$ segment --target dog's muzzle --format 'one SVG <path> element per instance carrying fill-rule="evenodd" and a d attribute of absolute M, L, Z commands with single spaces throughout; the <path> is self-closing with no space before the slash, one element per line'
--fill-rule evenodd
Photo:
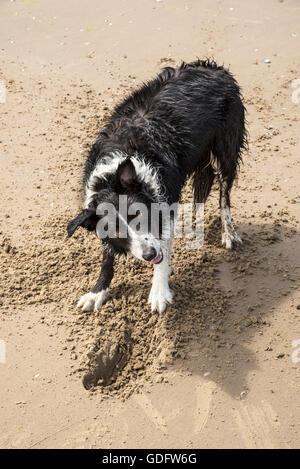
<path fill-rule="evenodd" d="M 155 248 L 151 247 L 142 257 L 146 260 L 151 262 L 153 264 L 159 264 L 163 259 L 163 254 L 161 250 L 160 250 L 158 254 Z"/>

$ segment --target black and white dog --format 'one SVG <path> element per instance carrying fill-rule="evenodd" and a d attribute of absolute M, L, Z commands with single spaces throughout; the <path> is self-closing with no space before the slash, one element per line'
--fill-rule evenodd
<path fill-rule="evenodd" d="M 111 203 L 115 208 L 118 224 L 115 235 L 103 239 L 104 249 L 101 273 L 94 289 L 80 298 L 78 305 L 84 311 L 99 310 L 106 298 L 114 272 L 114 255 L 131 253 L 138 259 L 150 262 L 155 266 L 149 301 L 153 310 L 164 311 L 168 303 L 172 303 L 172 294 L 168 286 L 170 245 L 172 236 L 165 236 L 162 228 L 154 235 L 151 230 L 142 233 L 131 228 L 128 220 L 133 216 L 131 208 L 133 204 L 140 203 L 149 208 L 154 203 L 174 204 L 179 201 L 182 188 L 189 175 L 193 177 L 194 203 L 204 203 L 209 195 L 213 181 L 217 176 L 220 186 L 220 203 L 222 226 L 222 243 L 228 250 L 241 241 L 231 222 L 230 209 L 230 190 L 236 176 L 242 150 L 246 147 L 245 112 L 238 84 L 228 70 L 212 61 L 200 60 L 188 64 L 184 63 L 178 68 L 167 67 L 154 79 L 136 91 L 115 108 L 107 124 L 100 133 L 88 156 L 84 173 L 85 202 L 83 211 L 68 224 L 68 236 L 72 235 L 79 225 L 98 234 L 97 226 L 104 214 L 96 211 L 100 204 Z M 119 195 L 127 195 L 127 214 L 120 216 Z M 121 223 L 127 227 L 127 236 L 120 237 L 118 231 Z"/>

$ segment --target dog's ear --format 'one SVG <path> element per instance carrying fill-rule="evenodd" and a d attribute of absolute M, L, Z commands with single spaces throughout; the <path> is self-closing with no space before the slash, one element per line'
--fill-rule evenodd
<path fill-rule="evenodd" d="M 137 178 L 137 175 L 133 164 L 130 160 L 126 160 L 126 161 L 120 164 L 117 171 L 117 186 L 122 189 L 122 188 L 128 190 L 132 192 L 137 192 L 140 190 L 141 186 Z"/>
<path fill-rule="evenodd" d="M 67 232 L 68 230 L 68 237 L 71 237 L 79 226 L 83 227 L 89 231 L 93 231 L 96 227 L 96 226 L 98 219 L 94 210 L 91 210 L 85 209 L 77 215 L 73 220 L 68 223 Z"/>

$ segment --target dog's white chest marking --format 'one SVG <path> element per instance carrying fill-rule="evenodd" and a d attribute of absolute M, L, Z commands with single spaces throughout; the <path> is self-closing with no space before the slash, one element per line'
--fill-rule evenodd
<path fill-rule="evenodd" d="M 115 152 L 102 159 L 95 167 L 90 175 L 85 187 L 85 193 L 86 197 L 85 199 L 84 208 L 87 208 L 97 194 L 97 183 L 102 180 L 106 181 L 108 177 L 116 172 L 119 165 L 125 161 L 128 156 L 122 152 Z M 132 156 L 130 159 L 133 164 L 139 180 L 149 186 L 158 201 L 162 198 L 161 187 L 157 170 L 141 159 L 137 156 Z"/>
<path fill-rule="evenodd" d="M 111 155 L 109 155 L 101 160 L 95 167 L 91 173 L 85 187 L 85 193 L 86 197 L 85 199 L 84 208 L 88 208 L 89 205 L 98 192 L 96 189 L 98 181 L 101 180 L 107 180 L 108 176 L 116 172 L 120 164 L 125 161 L 126 157 L 122 152 L 116 152 Z"/>

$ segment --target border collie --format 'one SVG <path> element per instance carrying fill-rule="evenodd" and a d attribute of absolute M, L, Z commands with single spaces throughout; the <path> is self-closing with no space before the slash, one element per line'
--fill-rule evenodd
<path fill-rule="evenodd" d="M 128 221 L 132 215 L 132 205 L 138 203 L 148 207 L 155 203 L 173 204 L 179 201 L 182 189 L 188 177 L 192 176 L 194 203 L 205 203 L 215 178 L 220 182 L 220 204 L 222 227 L 222 243 L 228 250 L 242 242 L 232 224 L 230 212 L 230 191 L 237 172 L 242 152 L 246 147 L 245 110 L 237 82 L 228 70 L 209 60 L 199 60 L 188 64 L 183 63 L 177 68 L 165 67 L 156 78 L 143 85 L 115 108 L 108 122 L 101 131 L 89 154 L 84 171 L 84 181 L 85 201 L 83 209 L 68 225 L 68 235 L 72 236 L 75 230 L 80 226 L 98 235 L 97 225 L 105 213 L 96 211 L 101 204 L 109 203 L 114 206 L 118 220 L 128 227 L 126 236 L 119 236 L 118 227 L 115 235 L 102 239 L 104 248 L 101 272 L 98 280 L 92 291 L 82 296 L 77 304 L 84 311 L 99 310 L 106 299 L 109 287 L 114 274 L 114 259 L 116 255 L 132 253 L 138 259 L 150 262 L 155 266 L 149 300 L 152 311 L 163 312 L 168 304 L 172 302 L 172 294 L 168 286 L 169 268 L 169 257 L 172 235 L 166 236 L 161 228 L 155 236 L 151 231 L 142 234 L 130 228 Z M 120 195 L 127 195 L 127 214 L 121 217 L 119 203 Z"/>

